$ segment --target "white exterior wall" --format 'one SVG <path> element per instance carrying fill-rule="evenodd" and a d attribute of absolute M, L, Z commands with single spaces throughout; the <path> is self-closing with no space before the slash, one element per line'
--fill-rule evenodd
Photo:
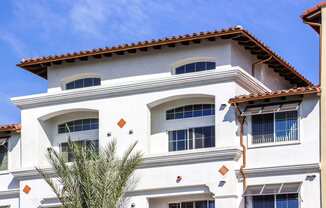
<path fill-rule="evenodd" d="M 137 148 L 145 154 L 145 164 L 135 172 L 135 177 L 139 179 L 134 190 L 129 193 L 130 203 L 142 208 L 167 208 L 167 203 L 200 199 L 213 199 L 219 208 L 243 207 L 242 196 L 243 192 L 242 181 L 239 171 L 242 161 L 236 110 L 228 104 L 228 100 L 237 95 L 289 87 L 290 85 L 265 65 L 257 66 L 261 70 L 256 79 L 250 75 L 252 62 L 257 61 L 242 48 L 229 41 L 205 42 L 194 46 L 181 46 L 174 49 L 151 50 L 133 55 L 115 56 L 107 60 L 98 60 L 52 67 L 48 70 L 49 86 L 48 93 L 12 99 L 22 110 L 21 116 L 22 126 L 21 139 L 11 139 L 13 145 L 9 157 L 11 161 L 10 170 L 0 175 L 0 191 L 0 195 L 7 190 L 18 190 L 12 202 L 12 207 L 40 207 L 45 199 L 55 197 L 43 180 L 37 177 L 33 171 L 34 167 L 49 167 L 45 154 L 48 147 L 53 147 L 58 150 L 58 145 L 66 139 L 66 135 L 57 134 L 57 125 L 70 120 L 92 117 L 99 117 L 99 130 L 71 133 L 73 139 L 99 138 L 99 142 L 102 147 L 113 139 L 117 140 L 118 152 L 122 153 L 132 142 L 138 141 Z M 319 135 L 316 127 L 318 123 L 318 100 L 314 97 L 305 97 L 300 109 L 300 142 L 296 144 L 264 147 L 249 147 L 247 161 L 248 185 L 271 183 L 281 183 L 293 181 L 302 182 L 302 193 L 310 198 L 301 202 L 302 207 L 319 207 L 316 202 L 319 198 L 319 178 L 318 171 L 308 169 L 319 165 Z M 168 152 L 168 130 L 209 125 L 215 125 L 216 146 L 211 148 L 172 152 Z M 165 121 L 165 111 L 170 108 L 197 103 L 215 103 L 215 116 L 185 119 L 181 123 L 176 120 Z M 172 76 L 171 71 L 175 65 L 203 59 L 216 60 L 217 68 L 211 71 Z M 64 82 L 86 75 L 101 77 L 103 85 L 89 88 L 61 91 Z M 219 170 L 224 164 L 230 171 L 224 176 L 220 175 Z M 21 191 L 25 185 L 31 186 L 31 192 L 27 194 Z M 123 118 L 127 124 L 122 128 L 118 127 L 117 122 Z M 306 175 L 316 174 L 314 181 L 306 181 Z M 246 138 L 250 140 L 250 126 L 246 126 Z M 176 182 L 177 175 L 182 177 L 181 182 Z M 7 199 L 0 199 L 0 204 L 5 203 Z M 218 185 L 224 181 L 223 187 Z M 308 194 L 312 189 L 314 194 Z M 295 167 L 290 170 L 287 166 Z M 268 176 L 261 176 L 268 172 Z M 15 204 L 19 200 L 20 206 Z"/>

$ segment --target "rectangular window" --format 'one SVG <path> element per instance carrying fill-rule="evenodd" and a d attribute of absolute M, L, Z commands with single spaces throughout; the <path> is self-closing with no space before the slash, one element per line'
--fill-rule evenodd
<path fill-rule="evenodd" d="M 277 195 L 269 195 L 253 196 L 253 208 L 299 208 L 299 205 L 298 194 L 279 194 Z"/>
<path fill-rule="evenodd" d="M 169 151 L 178 151 L 192 149 L 198 149 L 203 148 L 214 147 L 215 145 L 215 126 L 208 126 L 206 127 L 201 127 L 185 129 L 179 130 L 169 131 Z"/>
<path fill-rule="evenodd" d="M 171 203 L 169 204 L 169 208 L 215 208 L 215 201 L 211 200 L 205 200 L 201 201 L 193 201 L 185 202 L 175 203 Z"/>
<path fill-rule="evenodd" d="M 60 146 L 61 153 L 65 160 L 65 161 L 69 162 L 73 162 L 74 161 L 74 157 L 69 146 L 67 142 L 63 143 L 61 143 Z M 83 140 L 81 141 L 74 141 L 73 143 L 77 145 L 81 145 L 87 148 L 94 148 L 97 152 L 99 148 L 99 144 L 98 140 Z"/>
<path fill-rule="evenodd" d="M 280 142 L 293 141 L 298 140 L 298 111 L 289 111 L 287 112 L 279 112 L 266 114 L 252 115 L 252 144 L 271 143 L 276 142 Z"/>
<path fill-rule="evenodd" d="M 0 138 L 0 171 L 5 170 L 9 169 L 8 168 L 8 138 Z"/>

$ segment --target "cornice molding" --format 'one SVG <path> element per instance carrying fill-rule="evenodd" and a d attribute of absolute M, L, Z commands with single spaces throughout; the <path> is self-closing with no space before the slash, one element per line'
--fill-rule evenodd
<path fill-rule="evenodd" d="M 4 197 L 8 198 L 15 197 L 19 196 L 19 189 L 8 189 L 10 190 L 0 191 L 0 197 Z"/>
<path fill-rule="evenodd" d="M 251 93 L 255 92 L 260 93 L 270 91 L 268 88 L 248 73 L 239 67 L 230 67 L 228 68 L 202 72 L 177 75 L 161 78 L 149 79 L 124 83 L 99 86 L 81 89 L 40 94 L 20 97 L 15 97 L 10 100 L 20 108 L 27 108 L 57 104 L 96 99 L 108 97 L 112 97 L 123 96 L 131 94 L 143 93 L 164 90 L 211 84 L 229 81 L 234 81 L 238 83 Z"/>
<path fill-rule="evenodd" d="M 195 151 L 180 153 L 175 153 L 177 154 L 155 156 L 145 157 L 144 161 L 140 168 L 145 168 L 158 167 L 176 165 L 191 164 L 205 162 L 219 161 L 232 160 L 237 161 L 241 156 L 241 150 L 236 148 L 218 149 L 215 148 L 213 149 L 201 151 Z"/>
<path fill-rule="evenodd" d="M 245 174 L 248 178 L 253 177 L 264 177 L 268 176 L 287 175 L 299 174 L 312 173 L 316 173 L 320 172 L 320 164 L 318 163 L 314 163 L 312 164 L 308 164 L 294 165 L 286 166 L 266 167 L 260 168 L 244 169 Z M 236 171 L 238 178 L 242 178 L 242 175 L 241 175 L 239 170 Z"/>
<path fill-rule="evenodd" d="M 143 164 L 139 168 L 139 169 L 168 166 L 176 165 L 191 164 L 203 162 L 208 162 L 219 161 L 232 160 L 237 161 L 241 156 L 241 149 L 233 148 L 229 148 L 219 149 L 214 148 L 209 150 L 195 151 L 172 154 L 168 155 L 164 154 L 157 156 L 145 156 Z M 41 177 L 37 170 L 34 168 L 27 168 L 25 169 L 16 170 L 10 172 L 16 180 L 23 180 L 37 178 Z M 43 168 L 42 170 L 47 174 L 55 176 L 54 170 L 50 168 Z"/>

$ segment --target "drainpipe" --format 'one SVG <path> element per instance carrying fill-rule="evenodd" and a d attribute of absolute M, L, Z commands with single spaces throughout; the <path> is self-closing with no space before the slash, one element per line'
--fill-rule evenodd
<path fill-rule="evenodd" d="M 244 170 L 246 166 L 246 161 L 247 151 L 246 147 L 244 143 L 243 135 L 244 129 L 244 124 L 246 117 L 241 116 L 239 117 L 240 129 L 240 145 L 242 149 L 243 156 L 242 157 L 242 164 L 240 168 L 240 174 L 242 175 L 243 179 L 243 191 L 245 191 L 247 184 L 246 176 L 244 172 Z M 235 103 L 235 107 L 236 107 L 239 114 L 241 115 L 242 113 L 239 107 Z"/>
<path fill-rule="evenodd" d="M 272 59 L 274 57 L 272 56 L 268 57 L 267 59 L 261 60 L 258 61 L 253 63 L 252 66 L 252 76 L 255 77 L 255 69 L 256 65 L 264 63 Z"/>
<path fill-rule="evenodd" d="M 247 178 L 245 173 L 244 170 L 246 168 L 247 154 L 247 149 L 245 145 L 243 137 L 244 131 L 244 125 L 246 118 L 245 116 L 241 116 L 242 112 L 237 104 L 235 104 L 235 106 L 239 114 L 240 132 L 240 145 L 242 149 L 242 164 L 240 168 L 240 174 L 242 175 L 243 181 L 243 192 L 245 192 L 247 185 Z M 244 199 L 244 206 L 245 208 L 247 207 L 246 196 Z"/>

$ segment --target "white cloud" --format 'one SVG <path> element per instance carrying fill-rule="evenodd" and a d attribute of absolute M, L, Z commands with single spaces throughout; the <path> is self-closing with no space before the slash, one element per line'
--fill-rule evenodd
<path fill-rule="evenodd" d="M 8 32 L 4 32 L 0 31 L 0 41 L 2 41 L 6 44 L 11 48 L 12 48 L 14 52 L 16 52 L 18 56 L 24 56 L 26 53 L 26 49 L 25 45 L 15 34 Z"/>

